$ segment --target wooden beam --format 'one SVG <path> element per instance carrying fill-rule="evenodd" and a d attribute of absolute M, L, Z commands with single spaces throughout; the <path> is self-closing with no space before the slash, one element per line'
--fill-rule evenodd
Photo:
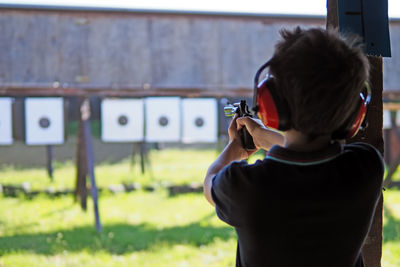
<path fill-rule="evenodd" d="M 384 110 L 395 111 L 400 110 L 400 103 L 383 103 L 383 108 Z"/>
<path fill-rule="evenodd" d="M 370 79 L 372 86 L 372 100 L 368 112 L 368 123 L 369 127 L 367 127 L 366 131 L 359 134 L 354 139 L 348 140 L 349 143 L 360 141 L 371 144 L 380 151 L 383 157 L 384 148 L 382 128 L 383 128 L 383 111 L 382 94 L 383 88 L 382 61 L 382 57 L 376 57 L 368 56 L 371 67 Z M 383 197 L 381 197 L 378 203 L 371 228 L 366 240 L 362 251 L 365 267 L 381 267 L 382 247 L 382 231 L 383 227 L 382 223 L 383 213 Z"/>
<path fill-rule="evenodd" d="M 400 90 L 398 91 L 387 91 L 383 92 L 383 98 L 388 101 L 399 101 L 400 99 Z"/>
<path fill-rule="evenodd" d="M 169 88 L 152 88 L 146 89 L 138 87 L 132 87 L 128 86 L 115 88 L 101 86 L 97 87 L 93 86 L 87 87 L 85 86 L 69 87 L 62 88 L 45 85 L 28 84 L 24 85 L 0 85 L 0 96 L 9 96 L 13 97 L 22 96 L 65 96 L 92 96 L 115 97 L 139 97 L 162 96 L 200 97 L 214 97 L 218 98 L 223 97 L 252 97 L 253 92 L 251 88 Z"/>
<path fill-rule="evenodd" d="M 383 150 L 384 150 L 382 133 L 383 121 L 383 105 L 382 101 L 383 91 L 383 78 L 382 57 L 376 57 L 368 56 L 368 59 L 371 66 L 370 79 L 372 87 L 372 100 L 369 108 L 368 119 L 369 126 L 365 131 L 361 132 L 354 138 L 346 141 L 349 143 L 359 141 L 365 142 L 371 144 L 380 151 L 383 156 Z M 381 197 L 376 208 L 371 228 L 362 249 L 362 253 L 365 267 L 381 267 L 382 245 L 382 236 L 383 198 Z M 338 0 L 327 0 L 328 13 L 327 28 L 338 28 Z"/>
<path fill-rule="evenodd" d="M 339 23 L 338 20 L 338 1 L 336 0 L 327 0 L 327 15 L 326 28 L 338 28 Z"/>

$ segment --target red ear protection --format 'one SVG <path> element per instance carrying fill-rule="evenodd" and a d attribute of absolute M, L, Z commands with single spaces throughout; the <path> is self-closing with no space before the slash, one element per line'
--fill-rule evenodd
<path fill-rule="evenodd" d="M 368 107 L 371 100 L 371 89 L 369 83 L 365 82 L 364 90 L 360 93 L 360 97 L 359 102 L 357 106 L 356 111 L 352 117 L 348 120 L 342 128 L 334 132 L 332 136 L 333 139 L 348 139 L 353 137 L 357 134 L 359 130 L 364 130 L 367 126 L 366 119 L 367 115 Z"/>
<path fill-rule="evenodd" d="M 291 129 L 290 110 L 286 102 L 277 92 L 276 82 L 273 77 L 269 76 L 261 82 L 259 83 L 259 77 L 263 70 L 269 66 L 270 60 L 260 67 L 255 76 L 254 85 L 253 108 L 265 126 L 275 129 L 283 131 Z M 337 130 L 332 135 L 332 139 L 342 139 L 354 137 L 360 129 L 366 128 L 366 117 L 368 109 L 368 106 L 371 100 L 371 91 L 368 81 L 365 84 L 365 89 L 360 94 L 359 104 L 357 105 L 356 112 L 345 122 L 344 126 Z"/>
<path fill-rule="evenodd" d="M 263 70 L 269 66 L 269 61 L 262 65 L 255 75 L 254 88 L 254 98 L 253 96 L 254 107 L 253 109 L 261 120 L 265 126 L 275 129 L 283 131 L 290 129 L 290 112 L 285 101 L 281 98 L 277 92 L 275 81 L 273 77 L 269 76 L 261 82 L 259 84 L 259 77 Z"/>
<path fill-rule="evenodd" d="M 290 129 L 289 109 L 287 107 L 286 102 L 280 99 L 276 91 L 275 81 L 273 77 L 268 77 L 260 83 L 257 87 L 257 93 L 256 98 L 258 110 L 257 109 L 257 114 L 265 126 L 283 131 Z"/>

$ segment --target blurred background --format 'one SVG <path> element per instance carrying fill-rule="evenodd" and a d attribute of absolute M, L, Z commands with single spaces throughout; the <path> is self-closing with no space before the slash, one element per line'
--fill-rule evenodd
<path fill-rule="evenodd" d="M 206 170 L 226 143 L 229 118 L 224 117 L 223 106 L 244 99 L 252 106 L 254 72 L 271 56 L 281 28 L 326 26 L 326 1 L 248 1 L 244 2 L 212 1 L 134 1 L 74 1 L 0 1 L 0 8 L 0 231 L 0 266 L 127 266 L 234 266 L 236 239 L 233 229 L 220 222 L 202 196 L 202 180 Z M 384 213 L 383 267 L 400 266 L 400 173 L 396 172 L 400 161 L 400 148 L 397 110 L 400 88 L 400 3 L 396 0 L 389 0 L 389 17 L 392 57 L 383 59 L 384 97 L 392 106 L 384 109 L 383 132 L 385 143 L 385 159 L 388 169 Z M 264 157 L 261 152 L 250 158 L 251 162 Z"/>

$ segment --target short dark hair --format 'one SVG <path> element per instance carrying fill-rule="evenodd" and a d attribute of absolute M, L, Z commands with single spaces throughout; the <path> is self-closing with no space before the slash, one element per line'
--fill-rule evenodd
<path fill-rule="evenodd" d="M 359 38 L 352 36 L 340 36 L 336 30 L 326 30 L 317 28 L 303 29 L 298 27 L 293 30 L 281 30 L 282 40 L 276 44 L 274 55 L 271 59 L 269 72 L 274 76 L 279 93 L 287 102 L 290 114 L 292 128 L 310 136 L 330 134 L 342 127 L 355 112 L 360 93 L 369 77 L 369 63 L 361 48 Z"/>

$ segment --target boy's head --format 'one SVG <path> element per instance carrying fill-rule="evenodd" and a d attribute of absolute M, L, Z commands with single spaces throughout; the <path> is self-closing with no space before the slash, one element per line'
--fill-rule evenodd
<path fill-rule="evenodd" d="M 356 111 L 360 97 L 360 93 L 369 77 L 369 64 L 361 49 L 358 41 L 355 37 L 349 38 L 341 38 L 336 31 L 324 30 L 315 28 L 304 30 L 298 27 L 292 31 L 286 30 L 281 31 L 282 40 L 278 42 L 273 56 L 270 61 L 269 72 L 274 78 L 278 93 L 287 103 L 290 115 L 291 127 L 309 136 L 328 135 L 343 127 Z"/>

